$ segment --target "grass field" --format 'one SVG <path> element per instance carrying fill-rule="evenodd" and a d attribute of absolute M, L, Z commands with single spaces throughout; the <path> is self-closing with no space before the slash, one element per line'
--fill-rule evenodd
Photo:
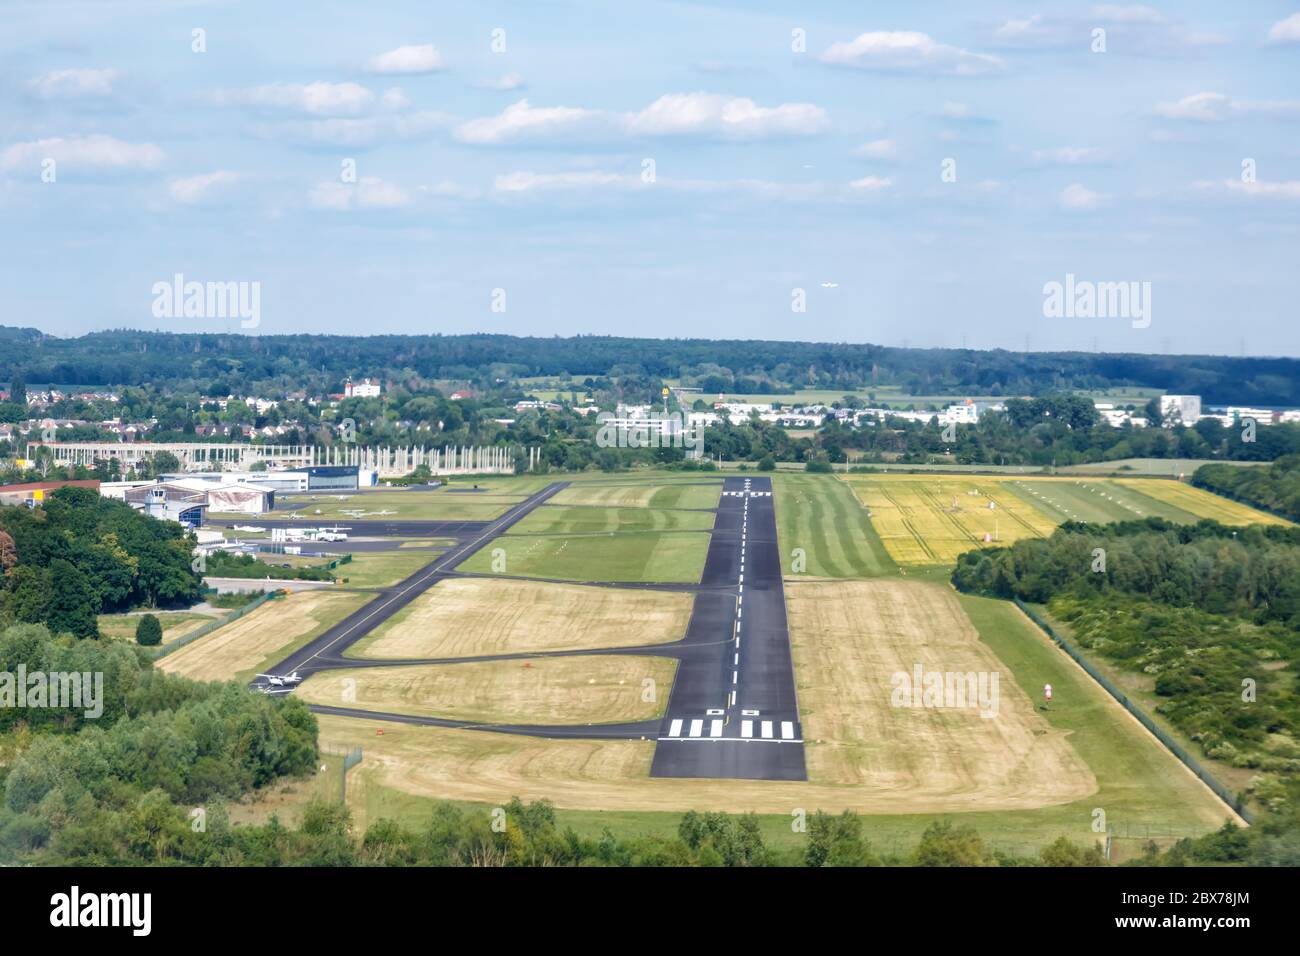
<path fill-rule="evenodd" d="M 1152 480 L 1136 481 L 1133 489 L 1111 480 L 1063 479 L 1013 481 L 1006 486 L 1057 523 L 1073 520 L 1103 523 L 1157 517 L 1180 523 L 1196 523 L 1196 515 L 1145 494 L 1140 490 L 1157 483 Z"/>
<path fill-rule="evenodd" d="M 248 680 L 371 600 L 374 595 L 338 589 L 294 592 L 283 598 L 269 601 L 235 621 L 208 634 L 154 664 L 161 670 L 198 680 Z"/>
<path fill-rule="evenodd" d="M 1032 808 L 1078 800 L 1096 791 L 1096 779 L 1061 732 L 1053 730 L 979 637 L 950 587 L 896 580 L 847 582 L 794 582 L 787 587 L 787 606 L 810 782 L 863 786 L 876 794 L 897 796 L 900 810 Z M 971 700 L 960 708 L 914 706 L 909 693 L 904 706 L 895 706 L 893 675 L 913 676 L 916 665 L 925 672 L 998 674 L 983 703 Z"/>
<path fill-rule="evenodd" d="M 158 618 L 163 630 L 162 645 L 169 644 L 213 620 L 217 616 L 186 612 L 170 612 L 158 611 L 153 613 Z M 142 614 L 102 614 L 97 617 L 100 636 L 106 639 L 134 641 L 137 627 Z"/>
<path fill-rule="evenodd" d="M 694 583 L 700 581 L 710 536 L 701 532 L 640 532 L 627 534 L 528 536 L 506 535 L 496 539 L 458 566 L 458 570 L 485 573 L 502 573 L 514 576 L 602 582 L 671 582 Z M 504 567 L 498 571 L 493 568 L 497 548 L 503 552 Z"/>
<path fill-rule="evenodd" d="M 877 576 L 896 572 L 896 567 L 872 526 L 865 512 L 846 484 L 828 475 L 782 475 L 772 475 L 775 507 L 783 570 L 786 574 L 803 573 L 813 576 L 841 578 Z M 795 548 L 802 550 L 806 565 L 802 572 L 795 572 Z"/>
<path fill-rule="evenodd" d="M 683 638 L 693 605 L 692 595 L 684 593 L 626 590 L 503 579 L 451 578 L 440 582 L 348 649 L 349 656 L 384 659 L 446 658 L 666 643 Z"/>
<path fill-rule="evenodd" d="M 323 671 L 308 678 L 295 693 L 310 703 L 339 705 L 386 712 L 498 723 L 563 724 L 595 724 L 654 719 L 663 713 L 677 664 L 674 659 L 619 655 L 589 656 L 431 665 L 402 665 Z"/>
<path fill-rule="evenodd" d="M 1265 524 L 1286 526 L 1291 524 L 1284 519 L 1182 482 L 1158 480 L 1118 479 L 1117 483 L 1126 489 L 1139 490 L 1146 495 L 1191 514 L 1197 518 L 1211 518 L 1227 525 Z"/>
<path fill-rule="evenodd" d="M 642 481 L 624 484 L 605 484 L 583 483 L 573 485 L 557 493 L 550 501 L 556 504 L 599 506 L 606 508 L 623 508 L 638 507 L 664 509 L 712 509 L 717 507 L 722 484 L 720 480 L 698 477 L 690 481 L 648 484 Z"/>
<path fill-rule="evenodd" d="M 707 511 L 671 510 L 641 507 L 560 506 L 546 504 L 537 508 L 510 529 L 512 534 L 578 534 L 672 530 L 710 531 L 716 515 Z"/>
<path fill-rule="evenodd" d="M 338 566 L 334 572 L 337 577 L 346 578 L 346 587 L 359 588 L 384 587 L 396 584 L 438 558 L 438 552 L 428 551 L 394 551 L 354 553 L 352 561 Z"/>
<path fill-rule="evenodd" d="M 871 523 L 891 557 L 901 565 L 937 565 L 954 563 L 958 555 L 988 542 L 1010 543 L 1021 538 L 1049 535 L 1057 524 L 1022 498 L 1007 490 L 1001 478 L 985 476 L 854 475 L 843 478 L 867 510 Z"/>
<path fill-rule="evenodd" d="M 1063 835 L 1085 845 L 1101 839 L 1092 829 L 1098 809 L 1125 839 L 1117 840 L 1118 858 L 1137 855 L 1148 836 L 1167 846 L 1176 837 L 1207 832 L 1229 818 L 1229 811 L 1016 609 L 1003 601 L 957 596 L 971 624 L 956 621 L 955 628 L 969 642 L 971 625 L 1000 664 L 1003 695 L 1012 693 L 1012 681 L 1026 700 L 1038 701 L 1044 682 L 1055 688 L 1053 708 L 1016 717 L 1069 745 L 1095 780 L 1095 792 L 1057 805 L 1015 809 L 979 809 L 980 793 L 956 791 L 943 796 L 849 784 L 648 779 L 653 742 L 545 740 L 507 735 L 420 727 L 320 716 L 322 739 L 363 745 L 366 756 L 349 780 L 349 803 L 361 826 L 386 815 L 418 828 L 427 820 L 430 799 L 448 799 L 483 814 L 515 797 L 554 800 L 561 825 L 595 838 L 605 827 L 620 835 L 673 834 L 685 809 L 758 812 L 764 837 L 773 846 L 802 847 L 807 836 L 790 831 L 791 809 L 855 810 L 863 814 L 865 835 L 883 852 L 910 850 L 926 825 L 941 819 L 974 826 L 992 846 L 1027 855 Z M 852 740 L 813 757 L 817 744 L 810 745 L 810 767 L 821 773 L 852 752 Z M 818 717 L 813 702 L 804 701 L 804 719 L 814 727 L 835 715 L 835 704 Z M 850 591 L 902 583 L 874 582 L 824 586 Z M 908 752 L 900 743 L 887 741 L 880 745 L 905 762 Z M 832 655 L 819 670 L 834 687 L 836 665 Z M 925 600 L 912 616 L 922 622 L 932 613 Z M 833 654 L 823 643 L 796 653 Z M 888 610 L 853 611 L 864 622 Z M 845 648 L 846 656 L 864 652 L 869 641 Z M 852 706 L 838 708 L 842 719 L 855 720 Z M 863 772 L 854 757 L 843 772 Z M 952 767 L 962 767 L 964 755 L 952 754 Z M 900 779 L 912 772 L 906 762 L 899 767 Z M 819 584 L 798 582 L 791 593 Z M 951 615 L 951 593 L 942 599 Z M 869 763 L 867 773 L 884 774 Z"/>

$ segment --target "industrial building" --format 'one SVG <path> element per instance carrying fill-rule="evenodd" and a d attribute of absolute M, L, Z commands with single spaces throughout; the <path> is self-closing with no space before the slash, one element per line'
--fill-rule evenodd
<path fill-rule="evenodd" d="M 31 507 L 41 504 L 50 493 L 62 487 L 84 487 L 99 491 L 101 483 L 97 480 L 63 480 L 59 481 L 39 482 L 0 486 L 0 505 L 24 505 Z"/>

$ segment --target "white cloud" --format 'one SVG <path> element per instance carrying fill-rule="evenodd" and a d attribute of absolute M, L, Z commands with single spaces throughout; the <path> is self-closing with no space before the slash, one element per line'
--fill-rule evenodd
<path fill-rule="evenodd" d="M 411 198 L 405 189 L 376 177 L 361 177 L 356 184 L 348 184 L 337 181 L 322 182 L 313 189 L 309 197 L 310 204 L 318 208 L 342 211 L 358 209 L 390 209 L 409 205 Z"/>
<path fill-rule="evenodd" d="M 897 144 L 892 139 L 879 139 L 867 143 L 854 150 L 855 155 L 865 158 L 877 160 L 895 160 L 899 153 Z"/>
<path fill-rule="evenodd" d="M 1244 182 L 1239 179 L 1228 179 L 1224 181 L 1224 186 L 1231 192 L 1252 197 L 1283 198 L 1289 200 L 1300 199 L 1300 181 L 1257 182 L 1249 183 Z"/>
<path fill-rule="evenodd" d="M 848 184 L 852 189 L 863 191 L 877 191 L 889 188 L 892 184 L 892 180 L 886 177 L 871 176 L 867 176 L 852 181 Z"/>
<path fill-rule="evenodd" d="M 296 111 L 321 116 L 352 116 L 364 114 L 373 106 L 375 97 L 369 89 L 352 82 L 334 83 L 320 81 L 308 84 L 268 84 L 245 90 L 221 91 L 213 96 L 217 105 L 243 105 Z"/>
<path fill-rule="evenodd" d="M 1277 44 L 1300 43 L 1300 13 L 1295 13 L 1271 26 L 1268 36 L 1268 42 Z"/>
<path fill-rule="evenodd" d="M 1300 100 L 1280 101 L 1248 101 L 1238 100 L 1223 94 L 1208 92 L 1203 92 L 1187 96 L 1175 102 L 1157 104 L 1156 112 L 1166 118 L 1204 122 L 1219 122 L 1227 119 L 1234 114 L 1259 114 L 1281 116 L 1300 115 Z"/>
<path fill-rule="evenodd" d="M 750 99 L 697 92 L 686 94 L 670 94 L 661 97 L 647 108 L 628 117 L 627 130 L 634 135 L 656 136 L 663 135 L 715 135 L 730 139 L 755 139 L 776 136 L 804 136 L 817 134 L 829 128 L 829 118 L 822 108 L 806 103 L 788 103 L 773 107 L 760 106 Z"/>
<path fill-rule="evenodd" d="M 1164 16 L 1152 7 L 1140 5 L 1125 5 L 1103 4 L 1092 7 L 1092 15 L 1102 20 L 1120 23 L 1134 23 L 1157 24 L 1166 22 Z"/>
<path fill-rule="evenodd" d="M 443 69 L 444 63 L 438 50 L 432 44 L 403 46 L 372 57 L 367 63 L 367 71 L 376 74 L 397 74 L 401 75 L 430 73 Z"/>
<path fill-rule="evenodd" d="M 210 173 L 202 174 L 191 177 L 174 179 L 168 183 L 168 189 L 173 199 L 184 204 L 194 204 L 207 199 L 213 191 L 237 181 L 238 176 L 235 172 L 221 170 Z"/>
<path fill-rule="evenodd" d="M 493 80 L 486 81 L 480 84 L 481 88 L 490 90 L 506 92 L 515 90 L 524 87 L 523 77 L 518 72 L 509 72 Z"/>
<path fill-rule="evenodd" d="M 1066 146 L 1050 149 L 1036 150 L 1031 155 L 1031 161 L 1037 165 L 1049 165 L 1068 166 L 1101 164 L 1110 160 L 1110 153 L 1106 150 L 1094 147 L 1080 147 Z"/>
<path fill-rule="evenodd" d="M 613 186 L 630 186 L 639 182 L 638 177 L 594 170 L 586 171 L 551 173 L 540 173 L 528 171 L 517 171 L 495 177 L 493 188 L 497 193 L 519 193 L 543 190 L 557 190 L 588 189 Z"/>
<path fill-rule="evenodd" d="M 132 144 L 101 134 L 82 137 L 57 137 L 15 144 L 0 153 L 0 169 L 11 170 L 27 166 L 38 167 L 45 158 L 54 159 L 59 166 L 65 164 L 74 168 L 128 169 L 157 167 L 163 160 L 164 152 L 152 143 Z"/>
<path fill-rule="evenodd" d="M 1077 182 L 1066 187 L 1061 194 L 1060 201 L 1063 208 L 1073 211 L 1087 211 L 1095 209 L 1106 203 L 1109 197 L 1103 194 L 1092 191 Z"/>
<path fill-rule="evenodd" d="M 104 97 L 112 94 L 114 83 L 120 74 L 116 69 L 66 69 L 48 72 L 30 82 L 29 87 L 36 96 L 45 99 L 63 99 L 85 97 Z"/>
<path fill-rule="evenodd" d="M 1003 72 L 1005 63 L 996 56 L 977 53 L 938 42 L 925 33 L 913 31 L 876 31 L 861 34 L 852 41 L 833 43 L 821 56 L 821 62 L 831 65 L 869 70 L 933 73 L 960 76 L 975 76 Z"/>
<path fill-rule="evenodd" d="M 268 124 L 255 128 L 255 132 L 264 138 L 273 140 L 287 138 L 310 144 L 349 147 L 369 147 L 381 142 L 417 140 L 454 125 L 456 119 L 448 114 L 431 111 L 351 118 L 335 118 Z"/>
<path fill-rule="evenodd" d="M 583 139 L 620 136 L 656 137 L 660 136 L 693 135 L 734 140 L 747 140 L 781 136 L 811 135 L 829 128 L 829 119 L 824 110 L 811 104 L 784 104 L 774 107 L 763 107 L 746 98 L 697 93 L 665 95 L 640 112 L 620 113 L 572 107 L 532 107 L 526 99 L 513 103 L 496 116 L 474 119 L 461 124 L 453 133 L 458 141 L 478 145 L 497 145 L 509 143 Z"/>

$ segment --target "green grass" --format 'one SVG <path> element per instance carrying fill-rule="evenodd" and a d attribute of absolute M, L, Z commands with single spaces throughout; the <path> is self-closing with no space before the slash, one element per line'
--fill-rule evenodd
<path fill-rule="evenodd" d="M 897 573 L 897 567 L 886 551 L 860 504 L 847 485 L 830 475 L 772 475 L 783 572 L 792 575 L 794 549 L 802 549 L 806 557 L 805 573 L 814 576 L 841 578 L 873 577 Z"/>
<path fill-rule="evenodd" d="M 1057 479 L 1048 481 L 1027 480 L 1007 483 L 1003 486 L 1053 520 L 1060 522 L 1070 521 L 1111 522 L 1160 517 L 1178 523 L 1196 523 L 1198 518 L 1185 510 L 1112 482 L 1093 481 L 1077 483 Z"/>
<path fill-rule="evenodd" d="M 1018 686 L 1040 707 L 1039 711 L 1055 728 L 1068 732 L 1071 744 L 1096 775 L 1100 791 L 1084 800 L 1056 807 L 1025 811 L 961 815 L 984 830 L 1031 836 L 1037 842 L 1047 842 L 1061 832 L 1081 839 L 1087 836 L 1094 808 L 1104 809 L 1108 821 L 1121 829 L 1150 827 L 1161 832 L 1198 833 L 1214 827 L 1195 812 L 1208 810 L 1227 818 L 1229 810 L 1181 767 L 1177 760 L 1129 716 L 1093 681 L 1008 602 L 960 594 L 959 599 L 983 641 L 1009 669 Z M 1048 710 L 1041 709 L 1044 684 L 1053 686 L 1053 702 Z"/>
<path fill-rule="evenodd" d="M 528 536 L 510 535 L 499 537 L 458 566 L 458 570 L 493 574 L 494 550 L 504 550 L 505 568 L 501 573 L 516 576 L 584 581 L 627 582 L 668 582 L 695 583 L 700 580 L 710 536 L 700 532 L 649 532 L 631 534 Z"/>
<path fill-rule="evenodd" d="M 163 644 L 167 643 L 203 624 L 217 619 L 213 616 L 197 613 L 152 611 L 163 628 Z M 100 636 L 107 639 L 134 641 L 137 626 L 143 614 L 102 614 L 97 617 Z"/>
<path fill-rule="evenodd" d="M 707 531 L 712 528 L 715 516 L 712 512 L 672 510 L 645 508 L 606 508 L 594 506 L 560 506 L 542 505 L 510 529 L 513 534 L 570 534 L 675 530 L 692 530 Z"/>
<path fill-rule="evenodd" d="M 334 571 L 335 575 L 346 580 L 346 587 L 386 587 L 397 584 L 437 558 L 438 554 L 431 551 L 409 551 L 367 552 L 355 554 L 352 561 L 338 566 Z"/>

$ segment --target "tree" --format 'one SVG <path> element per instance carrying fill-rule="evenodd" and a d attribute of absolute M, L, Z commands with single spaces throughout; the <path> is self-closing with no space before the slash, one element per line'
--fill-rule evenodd
<path fill-rule="evenodd" d="M 47 612 L 47 624 L 54 633 L 68 632 L 78 637 L 98 637 L 96 610 L 97 600 L 83 573 L 68 560 L 56 559 L 50 563 L 49 570 L 52 587 Z"/>
<path fill-rule="evenodd" d="M 144 614 L 137 625 L 135 636 L 138 644 L 145 646 L 156 646 L 160 644 L 162 639 L 162 628 L 158 618 L 153 614 Z"/>
<path fill-rule="evenodd" d="M 759 471 L 768 472 L 774 471 L 776 467 L 776 463 L 774 458 L 772 455 L 768 454 L 761 459 L 757 466 Z"/>

